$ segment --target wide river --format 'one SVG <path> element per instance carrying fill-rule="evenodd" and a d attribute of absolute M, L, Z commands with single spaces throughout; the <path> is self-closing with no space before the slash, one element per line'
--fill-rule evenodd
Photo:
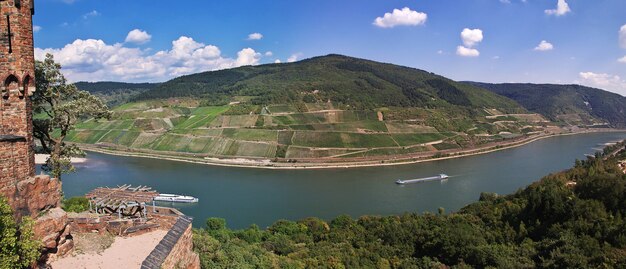
<path fill-rule="evenodd" d="M 194 217 L 194 227 L 202 227 L 207 217 L 225 217 L 230 228 L 243 228 L 255 223 L 264 228 L 279 219 L 296 220 L 313 215 L 328 220 L 344 213 L 356 217 L 363 215 L 387 215 L 408 212 L 436 212 L 440 206 L 448 212 L 455 211 L 467 204 L 477 200 L 481 192 L 493 192 L 501 194 L 509 194 L 538 180 L 545 175 L 571 167 L 576 159 L 582 159 L 601 144 L 626 138 L 626 133 L 596 133 L 548 138 L 520 147 L 487 154 L 448 160 L 396 166 L 342 169 L 298 170 L 277 170 L 225 167 L 141 158 L 113 156 L 89 152 L 87 163 L 77 165 L 76 173 L 63 176 L 63 188 L 66 197 L 83 195 L 96 187 L 127 184 L 151 186 L 160 192 L 191 195 L 199 198 L 199 203 L 188 205 L 173 205 L 186 214 Z M 452 177 L 446 182 L 428 182 L 401 186 L 394 183 L 397 179 L 408 179 L 432 176 L 445 173 Z"/>

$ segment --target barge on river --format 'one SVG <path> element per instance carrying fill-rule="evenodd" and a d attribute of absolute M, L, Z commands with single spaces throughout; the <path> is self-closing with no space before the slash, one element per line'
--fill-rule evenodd
<path fill-rule="evenodd" d="M 441 181 L 446 180 L 450 177 L 449 176 L 445 174 L 441 174 L 436 176 L 423 178 L 406 180 L 398 180 L 397 179 L 396 184 L 402 185 L 414 183 L 419 183 L 431 181 Z"/>

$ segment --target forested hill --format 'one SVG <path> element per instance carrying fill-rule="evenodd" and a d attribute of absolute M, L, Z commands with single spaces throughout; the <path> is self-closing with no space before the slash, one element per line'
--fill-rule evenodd
<path fill-rule="evenodd" d="M 76 87 L 82 90 L 87 91 L 91 93 L 99 93 L 112 91 L 119 90 L 149 90 L 156 87 L 161 83 L 136 83 L 114 82 L 104 81 L 102 82 L 79 82 L 75 83 Z"/>
<path fill-rule="evenodd" d="M 593 117 L 609 123 L 614 127 L 626 128 L 626 97 L 599 89 L 576 85 L 534 84 L 494 84 L 474 82 L 466 82 L 468 84 L 483 88 L 512 99 L 516 101 L 530 111 L 541 114 L 555 121 L 566 120 L 578 117 L 578 118 Z"/>
<path fill-rule="evenodd" d="M 113 82 L 77 82 L 75 84 L 78 89 L 86 91 L 96 95 L 104 100 L 110 106 L 116 106 L 127 102 L 132 98 L 142 93 L 153 89 L 159 85 L 159 83 L 135 83 Z"/>
<path fill-rule="evenodd" d="M 459 83 L 422 70 L 338 55 L 329 55 L 309 59 L 294 63 L 274 64 L 241 67 L 232 69 L 200 73 L 180 77 L 164 83 L 136 97 L 135 101 L 176 97 L 199 97 L 215 104 L 225 104 L 235 96 L 249 96 L 251 103 L 257 105 L 280 104 L 299 102 L 312 103 L 329 101 L 362 109 L 391 106 L 396 107 L 427 107 L 436 108 L 454 105 L 458 106 L 480 108 L 486 107 L 513 110 L 521 108 L 518 104 L 509 99 L 470 85 Z"/>

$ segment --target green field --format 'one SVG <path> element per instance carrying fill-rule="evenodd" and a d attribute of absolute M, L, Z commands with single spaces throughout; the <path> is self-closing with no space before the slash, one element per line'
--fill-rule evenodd
<path fill-rule="evenodd" d="M 278 138 L 278 131 L 271 130 L 257 129 L 245 129 L 225 128 L 222 132 L 222 136 L 236 140 L 251 141 L 261 141 L 276 142 Z"/>
<path fill-rule="evenodd" d="M 177 129 L 191 129 L 203 127 L 207 127 L 216 117 L 227 110 L 229 106 L 221 106 L 217 107 L 200 107 L 193 110 L 186 120 L 174 126 Z"/>

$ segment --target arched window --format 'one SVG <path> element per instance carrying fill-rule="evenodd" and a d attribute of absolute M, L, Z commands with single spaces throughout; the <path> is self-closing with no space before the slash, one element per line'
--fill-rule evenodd
<path fill-rule="evenodd" d="M 22 99 L 26 96 L 30 94 L 29 92 L 29 88 L 31 83 L 31 79 L 30 75 L 26 75 L 23 80 L 23 82 L 22 86 L 20 90 L 19 98 Z"/>
<path fill-rule="evenodd" d="M 17 90 L 19 87 L 19 80 L 13 75 L 9 75 L 6 79 L 4 83 L 3 88 L 2 98 L 6 100 L 9 99 L 10 94 L 12 90 Z"/>

